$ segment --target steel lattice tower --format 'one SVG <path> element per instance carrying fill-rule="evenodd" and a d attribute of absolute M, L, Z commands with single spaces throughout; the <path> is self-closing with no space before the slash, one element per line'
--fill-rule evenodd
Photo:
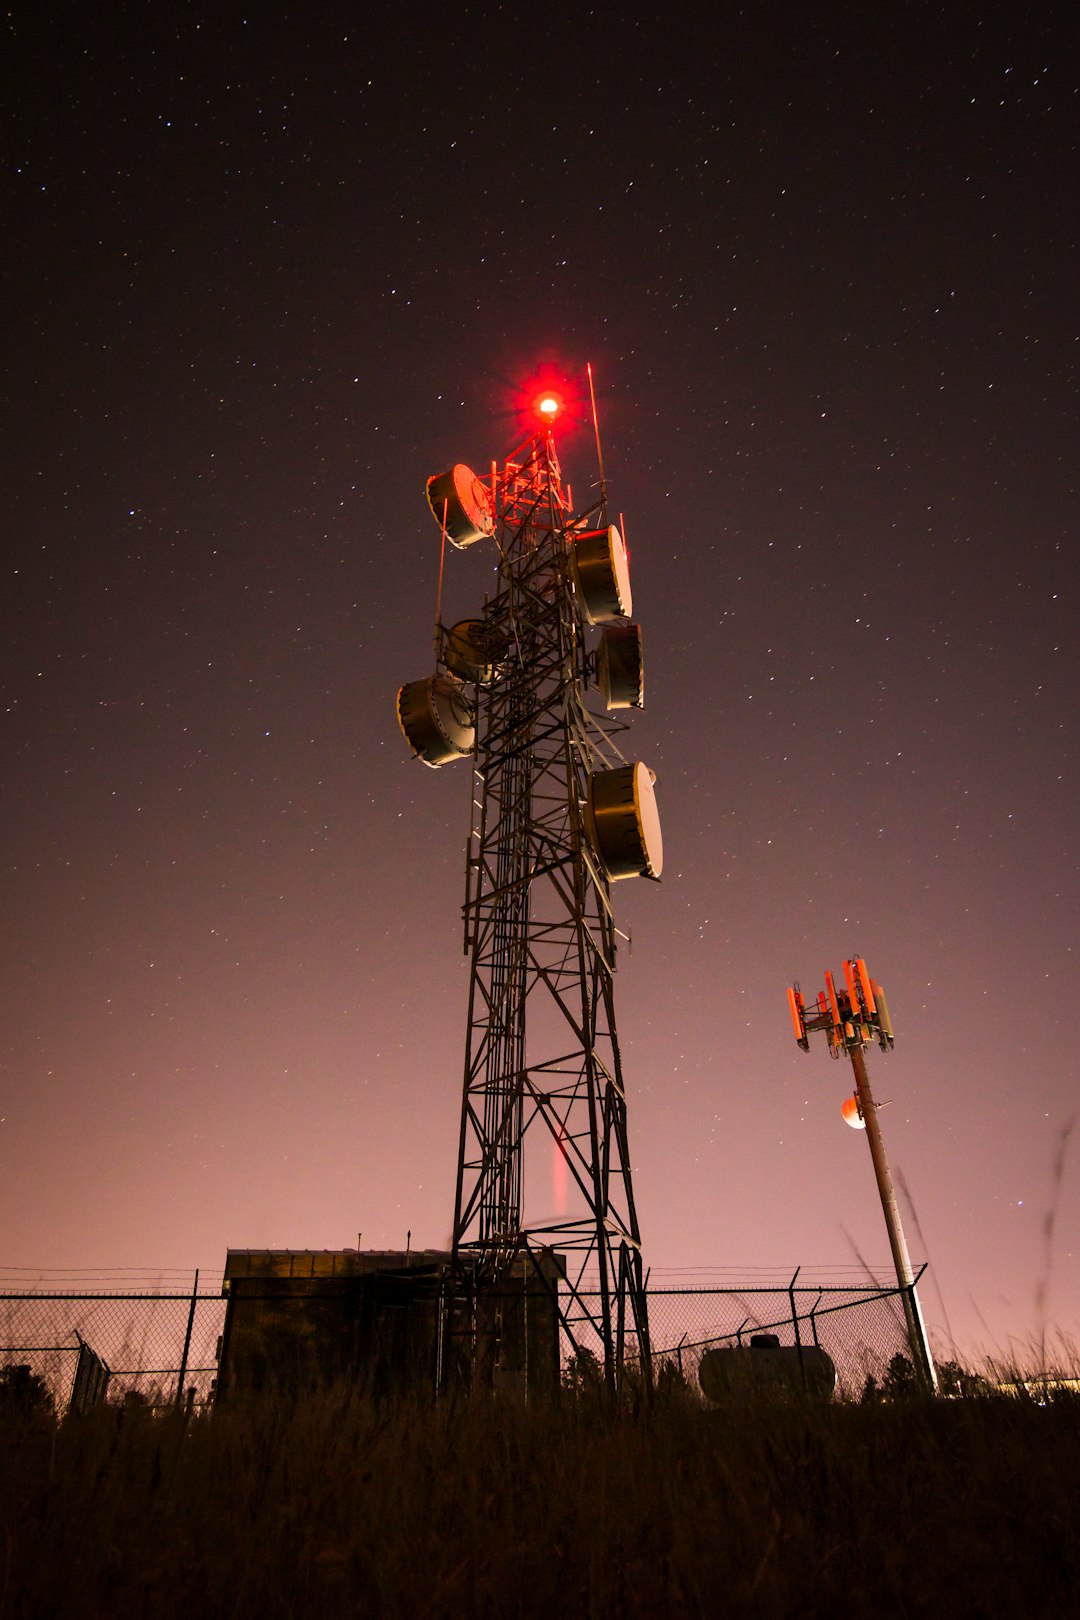
<path fill-rule="evenodd" d="M 457 699 L 449 727 L 453 752 L 472 752 L 472 818 L 466 857 L 465 941 L 470 973 L 452 1265 L 492 1287 L 531 1260 L 539 1277 L 550 1250 L 561 1256 L 567 1272 L 558 1296 L 561 1320 L 573 1346 L 597 1353 L 609 1383 L 618 1383 L 631 1339 L 647 1370 L 649 1343 L 640 1236 L 628 1143 L 627 1107 L 615 1013 L 616 933 L 610 895 L 611 877 L 659 873 L 660 849 L 649 771 L 625 760 L 614 740 L 626 723 L 600 714 L 596 653 L 589 648 L 589 624 L 609 623 L 601 637 L 629 638 L 637 652 L 636 694 L 617 706 L 640 702 L 640 631 L 625 624 L 610 548 L 623 543 L 607 520 L 606 497 L 575 519 L 563 485 L 550 426 L 518 448 L 486 486 L 472 484 L 498 551 L 498 585 L 479 618 L 439 635 L 445 673 L 402 690 L 398 713 L 414 750 L 435 764 L 406 693 L 429 693 L 424 720 Z M 562 1209 L 530 1215 L 538 1197 L 526 1161 L 547 1164 L 563 1185 Z M 433 497 L 428 498 L 446 533 L 451 506 Z M 601 673 L 609 708 L 613 706 L 609 663 Z"/>

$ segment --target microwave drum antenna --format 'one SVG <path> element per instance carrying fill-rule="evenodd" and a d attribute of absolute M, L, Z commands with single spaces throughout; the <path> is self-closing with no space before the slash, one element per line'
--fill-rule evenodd
<path fill-rule="evenodd" d="M 642 635 L 641 626 L 636 624 L 620 625 L 604 625 L 597 651 L 597 680 L 607 711 L 631 707 L 644 708 L 644 681 Z"/>
<path fill-rule="evenodd" d="M 463 549 L 494 533 L 495 522 L 490 491 L 466 464 L 455 464 L 451 469 L 428 480 L 426 490 L 428 504 L 437 522 L 445 527 L 446 536 L 456 548 Z"/>
<path fill-rule="evenodd" d="M 612 525 L 608 527 L 573 535 L 570 559 L 571 574 L 577 595 L 588 623 L 596 625 L 631 616 L 632 598 L 627 553 L 619 529 Z"/>
<path fill-rule="evenodd" d="M 475 740 L 475 718 L 467 687 L 452 674 L 439 674 L 403 685 L 398 691 L 397 712 L 400 727 L 415 756 L 435 768 L 472 753 Z"/>

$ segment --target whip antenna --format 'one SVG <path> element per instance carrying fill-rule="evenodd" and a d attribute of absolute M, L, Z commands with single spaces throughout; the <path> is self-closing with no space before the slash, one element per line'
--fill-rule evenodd
<path fill-rule="evenodd" d="M 598 416 L 591 363 L 587 361 L 587 372 L 593 423 L 600 479 L 600 495 L 603 508 L 606 512 L 607 497 Z"/>

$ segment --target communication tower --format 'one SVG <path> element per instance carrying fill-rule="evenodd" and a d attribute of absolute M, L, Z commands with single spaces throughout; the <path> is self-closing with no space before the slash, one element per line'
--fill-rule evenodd
<path fill-rule="evenodd" d="M 902 1300 L 913 1366 L 920 1384 L 929 1392 L 938 1393 L 937 1375 L 924 1324 L 902 1222 L 885 1153 L 876 1104 L 871 1089 L 863 1050 L 875 1039 L 884 1052 L 894 1046 L 893 1031 L 882 984 L 870 979 L 864 959 L 857 957 L 843 962 L 844 988 L 838 989 L 831 971 L 825 971 L 825 987 L 808 1010 L 797 983 L 788 989 L 788 1000 L 797 1044 L 809 1052 L 809 1033 L 825 1032 L 831 1057 L 849 1056 L 855 1077 L 856 1092 L 842 1104 L 841 1115 L 853 1128 L 866 1130 Z"/>
<path fill-rule="evenodd" d="M 648 1376 L 648 1319 L 627 1127 L 627 1103 L 615 1013 L 616 932 L 611 883 L 635 876 L 660 877 L 663 851 L 651 770 L 621 753 L 617 739 L 627 726 L 618 712 L 643 706 L 642 636 L 632 612 L 628 558 L 621 531 L 610 519 L 598 430 L 599 499 L 576 515 L 557 458 L 553 429 L 562 401 L 550 392 L 536 401 L 536 428 L 483 480 L 461 463 L 427 483 L 427 501 L 447 546 L 491 545 L 497 558 L 496 587 L 477 616 L 446 626 L 441 622 L 442 556 L 434 674 L 399 689 L 399 723 L 414 754 L 432 768 L 470 758 L 472 785 L 463 918 L 470 969 L 451 1273 L 492 1289 L 523 1270 L 546 1281 L 572 1348 L 597 1355 L 609 1385 L 618 1385 L 633 1337 Z"/>

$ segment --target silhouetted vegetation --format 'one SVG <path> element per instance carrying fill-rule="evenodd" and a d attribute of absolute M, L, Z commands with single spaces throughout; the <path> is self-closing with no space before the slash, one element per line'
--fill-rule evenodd
<path fill-rule="evenodd" d="M 899 1367 L 894 1391 L 863 1405 L 773 1399 L 708 1407 L 673 1373 L 654 1402 L 614 1410 L 584 1362 L 556 1401 L 521 1406 L 498 1397 L 378 1405 L 354 1390 L 332 1388 L 307 1401 L 266 1401 L 209 1414 L 108 1407 L 58 1423 L 32 1403 L 0 1403 L 0 1615 L 127 1618 L 404 1616 L 715 1616 L 1065 1615 L 1080 1586 L 1080 1515 L 1077 1511 L 1080 1400 L 1047 1384 L 1042 1393 L 929 1401 L 911 1393 Z"/>
<path fill-rule="evenodd" d="M 47 1383 L 26 1364 L 8 1364 L 0 1368 L 0 1420 L 4 1417 L 35 1415 L 52 1417 L 54 1411 L 53 1398 Z"/>
<path fill-rule="evenodd" d="M 921 1398 L 921 1393 L 918 1378 L 914 1365 L 909 1358 L 901 1353 L 893 1354 L 881 1382 L 871 1374 L 867 1376 L 860 1401 L 865 1405 L 883 1401 L 902 1401 Z"/>
<path fill-rule="evenodd" d="M 964 1367 L 953 1359 L 938 1364 L 937 1370 L 942 1394 L 949 1397 L 972 1397 L 993 1394 L 993 1386 L 983 1374 Z"/>

